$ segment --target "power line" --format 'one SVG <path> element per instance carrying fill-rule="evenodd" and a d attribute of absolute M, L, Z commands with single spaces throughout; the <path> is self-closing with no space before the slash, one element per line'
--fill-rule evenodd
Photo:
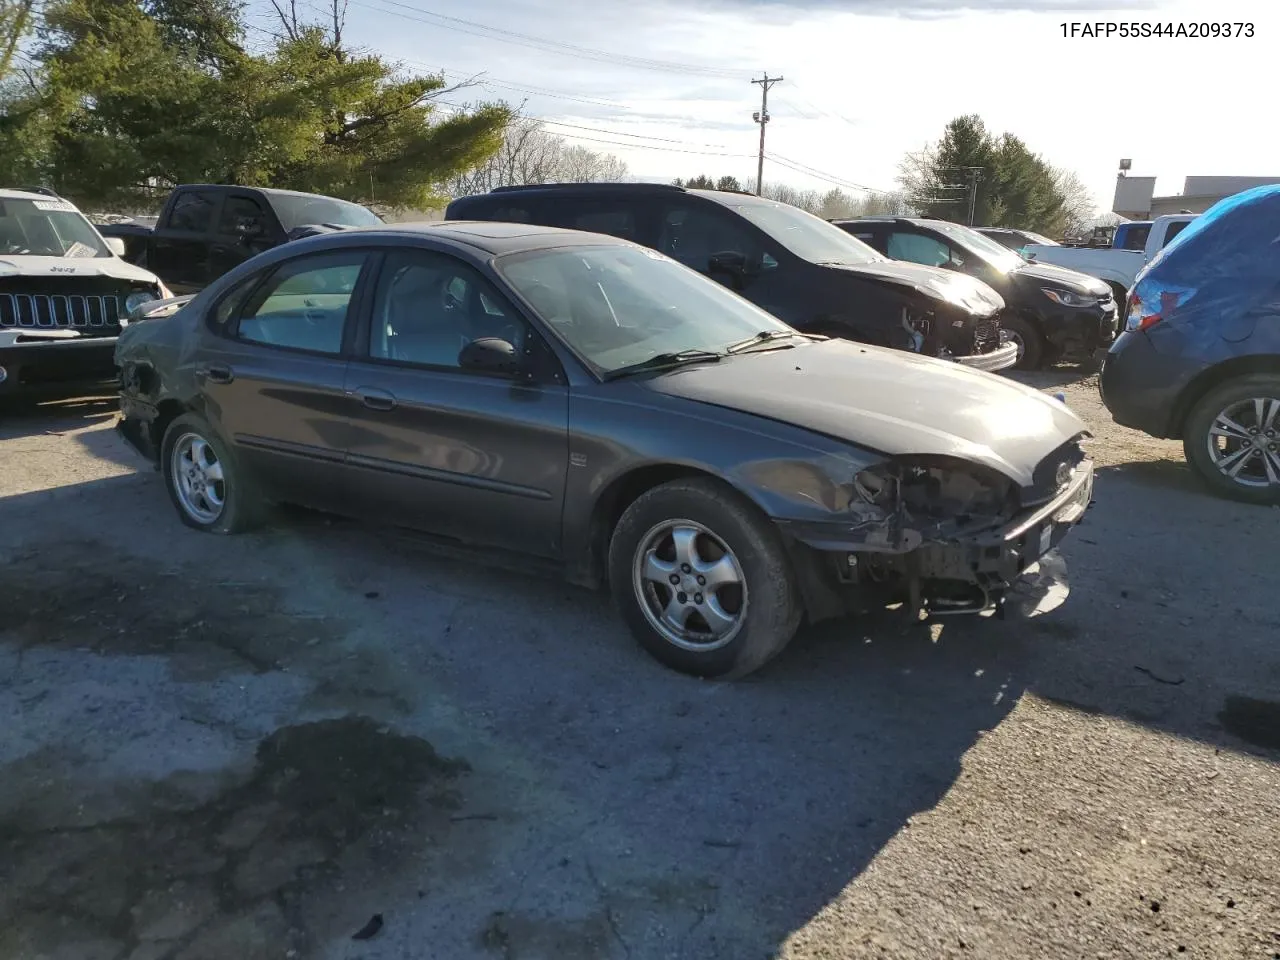
<path fill-rule="evenodd" d="M 776 153 L 771 153 L 767 156 L 771 160 L 798 172 L 824 180 L 838 186 L 842 186 L 867 192 L 889 196 L 895 195 L 901 191 L 882 190 L 853 182 L 822 171 L 805 164 L 792 160 Z"/>
<path fill-rule="evenodd" d="M 693 64 L 631 56 L 549 39 L 442 14 L 396 0 L 380 0 L 381 3 L 412 12 L 405 13 L 357 0 L 348 0 L 351 4 L 394 16 L 475 36 L 571 57 L 618 66 L 712 77 L 720 79 L 737 79 L 741 74 L 722 68 L 699 67 Z"/>

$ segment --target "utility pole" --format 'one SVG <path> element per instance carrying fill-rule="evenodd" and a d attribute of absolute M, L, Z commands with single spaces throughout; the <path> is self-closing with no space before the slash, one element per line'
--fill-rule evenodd
<path fill-rule="evenodd" d="M 759 124 L 760 131 L 756 196 L 762 195 L 765 136 L 765 130 L 770 118 L 767 109 L 767 97 L 769 89 L 777 83 L 783 81 L 783 77 L 772 78 L 764 71 L 763 79 L 752 80 L 752 84 L 760 84 L 762 91 L 762 103 L 760 111 L 753 115 L 753 120 Z"/>
<path fill-rule="evenodd" d="M 971 227 L 974 225 L 974 221 L 976 205 L 977 186 L 982 177 L 982 168 L 968 168 L 969 178 L 969 200 L 967 221 L 967 225 Z"/>

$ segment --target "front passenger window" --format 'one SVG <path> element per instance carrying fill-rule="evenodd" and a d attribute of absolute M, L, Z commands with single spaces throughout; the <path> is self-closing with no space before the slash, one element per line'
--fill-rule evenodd
<path fill-rule="evenodd" d="M 457 368 L 460 351 L 473 340 L 492 337 L 509 341 L 519 352 L 524 349 L 525 324 L 475 270 L 451 256 L 423 251 L 389 252 L 383 267 L 374 300 L 369 347 L 370 357 L 435 367 Z"/>
<path fill-rule="evenodd" d="M 343 333 L 352 296 L 366 258 L 363 253 L 342 253 L 303 258 L 285 263 L 255 294 L 240 317 L 237 332 L 238 339 L 271 346 L 337 355 L 341 352 Z"/>

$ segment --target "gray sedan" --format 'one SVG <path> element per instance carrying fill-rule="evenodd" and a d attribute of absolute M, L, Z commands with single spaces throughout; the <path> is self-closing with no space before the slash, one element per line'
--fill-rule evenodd
<path fill-rule="evenodd" d="M 710 677 L 738 677 L 759 667 L 784 648 L 800 624 L 900 602 L 912 614 L 993 611 L 1022 575 L 1058 543 L 1089 506 L 1093 477 L 1084 424 L 1059 402 L 999 377 L 932 359 L 797 332 L 720 285 L 653 251 L 615 238 L 522 225 L 461 223 L 373 228 L 300 241 L 262 254 L 218 280 L 172 315 L 132 322 L 118 341 L 123 433 L 158 464 L 180 520 L 200 530 L 233 534 L 262 520 L 267 503 L 288 502 L 550 561 L 575 583 L 609 587 L 630 630 L 655 657 L 678 670 Z"/>

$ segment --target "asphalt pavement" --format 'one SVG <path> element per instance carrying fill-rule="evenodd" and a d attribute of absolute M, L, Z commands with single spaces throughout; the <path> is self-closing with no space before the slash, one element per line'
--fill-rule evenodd
<path fill-rule="evenodd" d="M 1114 426 L 1097 402 L 1096 382 L 1068 368 L 1036 376 L 1090 422 L 1099 469 L 1094 506 L 1063 547 L 1072 593 L 1060 609 L 1031 621 L 956 618 L 907 627 L 891 614 L 808 629 L 774 664 L 736 685 L 696 681 L 662 669 L 634 645 L 602 596 L 533 574 L 442 553 L 394 533 L 292 512 L 262 532 L 231 538 L 202 535 L 179 524 L 157 475 L 116 437 L 110 402 L 78 401 L 0 415 L 0 960 L 257 960 L 261 958 L 512 960 L 847 958 L 1280 958 L 1280 510 L 1234 504 L 1208 495 L 1184 465 L 1179 447 Z"/>

